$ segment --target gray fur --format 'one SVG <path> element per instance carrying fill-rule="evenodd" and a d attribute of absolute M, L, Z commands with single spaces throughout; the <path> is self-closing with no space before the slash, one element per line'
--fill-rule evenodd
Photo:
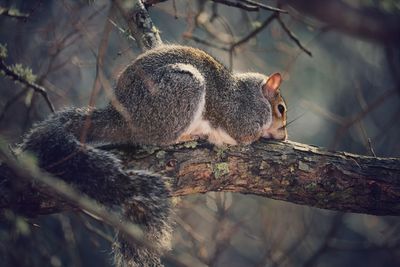
<path fill-rule="evenodd" d="M 167 145 L 176 142 L 182 133 L 187 131 L 205 93 L 205 107 L 202 115 L 213 127 L 222 129 L 240 143 L 247 138 L 258 135 L 262 126 L 271 123 L 271 104 L 262 96 L 261 87 L 267 76 L 255 73 L 234 75 L 216 60 L 201 50 L 182 46 L 168 45 L 149 50 L 141 55 L 125 69 L 118 80 L 115 92 L 116 100 L 105 109 L 93 109 L 85 108 L 64 110 L 53 115 L 46 120 L 34 126 L 32 131 L 27 134 L 20 148 L 32 152 L 37 156 L 40 167 L 60 177 L 91 197 L 108 206 L 116 205 L 123 206 L 125 218 L 143 226 L 146 231 L 146 239 L 157 245 L 159 249 L 151 250 L 129 243 L 122 235 L 118 235 L 118 240 L 114 246 L 116 265 L 125 267 L 142 266 L 162 266 L 160 259 L 163 250 L 168 247 L 171 231 L 171 211 L 167 188 L 161 178 L 155 175 L 146 176 L 140 173 L 135 173 L 133 181 L 122 169 L 119 160 L 109 153 L 89 146 L 98 143 L 129 143 Z M 82 144 L 82 139 L 90 145 Z"/>
<path fill-rule="evenodd" d="M 167 144 L 174 141 L 173 137 L 177 137 L 182 130 L 189 125 L 188 120 L 193 115 L 195 104 L 199 102 L 200 90 L 206 90 L 206 106 L 204 114 L 204 118 L 209 121 L 214 128 L 221 128 L 240 143 L 242 137 L 254 136 L 258 134 L 262 126 L 271 122 L 271 104 L 262 96 L 261 87 L 267 76 L 257 73 L 251 73 L 234 75 L 230 72 L 219 62 L 201 50 L 189 47 L 173 45 L 165 45 L 144 53 L 125 69 L 118 81 L 116 92 L 117 99 L 128 109 L 139 129 L 134 135 L 134 140 L 143 143 Z"/>

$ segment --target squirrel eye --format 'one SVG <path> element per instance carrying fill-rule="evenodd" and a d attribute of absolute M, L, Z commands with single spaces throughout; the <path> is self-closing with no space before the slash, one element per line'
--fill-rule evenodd
<path fill-rule="evenodd" d="M 285 111 L 285 109 L 283 105 L 281 104 L 279 104 L 278 107 L 278 109 L 281 115 L 282 114 L 283 115 Z"/>

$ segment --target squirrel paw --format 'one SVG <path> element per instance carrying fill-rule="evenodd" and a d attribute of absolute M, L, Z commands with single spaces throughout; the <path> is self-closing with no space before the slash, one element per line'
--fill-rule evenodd
<path fill-rule="evenodd" d="M 176 143 L 180 143 L 192 141 L 196 141 L 200 139 L 201 139 L 201 137 L 197 135 L 186 134 L 182 134 L 184 135 L 181 135 L 178 139 Z"/>

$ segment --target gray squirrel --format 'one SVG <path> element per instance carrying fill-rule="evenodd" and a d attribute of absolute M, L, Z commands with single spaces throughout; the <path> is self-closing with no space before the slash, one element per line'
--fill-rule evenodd
<path fill-rule="evenodd" d="M 118 79 L 115 90 L 115 97 L 106 108 L 74 108 L 58 112 L 38 124 L 26 135 L 21 148 L 34 154 L 37 158 L 40 167 L 66 181 L 90 197 L 107 206 L 119 205 L 123 207 L 125 218 L 143 227 L 147 240 L 157 247 L 150 249 L 132 244 L 120 234 L 114 246 L 115 264 L 122 267 L 145 266 L 163 266 L 160 259 L 163 252 L 169 247 L 171 232 L 171 206 L 168 188 L 158 175 L 143 175 L 140 171 L 132 177 L 122 170 L 121 162 L 109 152 L 94 148 L 97 143 L 127 143 L 145 145 L 168 145 L 202 137 L 215 145 L 225 145 L 250 144 L 261 137 L 282 140 L 287 138 L 286 123 L 286 107 L 279 90 L 282 79 L 279 73 L 268 76 L 257 73 L 234 74 L 210 55 L 200 49 L 175 45 L 163 45 L 143 53 L 127 66 Z"/>

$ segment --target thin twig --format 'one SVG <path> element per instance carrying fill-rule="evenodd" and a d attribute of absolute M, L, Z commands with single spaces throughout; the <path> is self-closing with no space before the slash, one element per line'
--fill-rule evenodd
<path fill-rule="evenodd" d="M 178 13 L 177 9 L 176 0 L 172 0 L 172 4 L 174 12 L 174 18 L 177 19 L 178 19 Z"/>
<path fill-rule="evenodd" d="M 252 5 L 248 5 L 243 3 L 237 2 L 233 2 L 226 0 L 211 0 L 214 2 L 228 6 L 239 8 L 248 11 L 259 11 L 259 7 Z"/>
<path fill-rule="evenodd" d="M 386 91 L 377 98 L 372 102 L 370 103 L 366 109 L 353 116 L 352 116 L 337 130 L 334 138 L 332 142 L 328 148 L 335 149 L 342 137 L 348 129 L 356 123 L 363 119 L 365 116 L 374 110 L 386 101 L 391 96 L 395 94 L 397 90 L 394 89 Z"/>
<path fill-rule="evenodd" d="M 288 11 L 280 8 L 274 7 L 260 3 L 250 0 L 239 0 L 242 2 L 259 7 L 261 9 L 277 12 L 284 13 L 288 13 Z"/>
<path fill-rule="evenodd" d="M 366 139 L 368 140 L 368 143 L 371 154 L 375 157 L 376 157 L 376 154 L 374 150 L 372 145 L 371 138 Z"/>
<path fill-rule="evenodd" d="M 115 4 L 116 3 L 112 2 L 107 16 L 108 20 L 106 20 L 103 31 L 101 37 L 100 45 L 99 46 L 97 56 L 94 50 L 93 53 L 96 58 L 96 70 L 95 79 L 92 88 L 88 105 L 90 108 L 95 106 L 96 99 L 101 90 L 102 87 L 100 79 L 100 72 L 104 65 L 104 60 L 105 56 L 108 46 L 109 38 L 112 31 L 113 24 L 109 18 L 113 16 L 116 10 Z M 81 143 L 85 143 L 88 131 L 91 125 L 91 118 L 92 117 L 88 116 L 85 121 L 83 128 L 81 129 L 80 140 Z"/>
<path fill-rule="evenodd" d="M 86 220 L 84 220 L 84 224 L 85 228 L 89 230 L 90 232 L 94 233 L 103 239 L 109 242 L 109 243 L 113 243 L 114 241 L 112 237 L 101 230 L 94 226 L 89 222 Z M 82 219 L 83 221 L 83 218 Z"/>
<path fill-rule="evenodd" d="M 112 19 L 108 18 L 108 21 L 119 31 L 126 36 L 127 36 L 127 38 L 133 41 L 135 41 L 135 40 L 131 34 L 126 31 L 128 30 L 126 30 L 121 27 L 115 22 Z"/>
<path fill-rule="evenodd" d="M 312 57 L 312 53 L 306 48 L 304 46 L 291 30 L 290 30 L 280 17 L 279 15 L 277 18 L 277 19 L 279 23 L 283 29 L 287 34 L 290 38 L 291 39 L 296 43 L 298 47 L 311 57 Z"/>
<path fill-rule="evenodd" d="M 274 13 L 265 20 L 261 25 L 244 37 L 231 45 L 230 50 L 232 50 L 237 47 L 245 43 L 255 36 L 270 24 L 273 20 L 277 18 L 278 14 L 279 13 Z"/>
<path fill-rule="evenodd" d="M 189 39 L 194 41 L 195 42 L 211 47 L 225 51 L 229 51 L 229 48 L 223 46 L 217 45 L 213 43 L 190 34 L 191 33 L 184 33 L 182 37 L 186 39 Z"/>

